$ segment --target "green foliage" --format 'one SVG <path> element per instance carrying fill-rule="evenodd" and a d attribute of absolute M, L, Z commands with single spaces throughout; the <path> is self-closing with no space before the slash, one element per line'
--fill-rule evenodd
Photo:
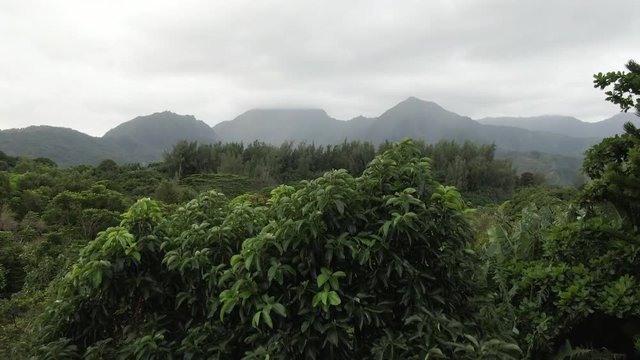
<path fill-rule="evenodd" d="M 556 186 L 579 186 L 583 184 L 585 180 L 581 168 L 583 159 L 582 154 L 574 156 L 568 156 L 539 151 L 524 152 L 510 151 L 499 151 L 497 155 L 501 158 L 505 158 L 511 160 L 514 168 L 521 173 L 529 172 L 535 174 L 534 185 L 542 185 L 544 184 Z"/>
<path fill-rule="evenodd" d="M 635 213 L 638 201 L 635 196 L 636 162 L 633 157 L 637 146 L 637 131 L 630 125 L 625 125 L 626 134 L 605 140 L 588 151 L 584 166 L 587 173 L 592 179 L 575 203 L 570 202 L 576 191 L 530 187 L 520 190 L 513 199 L 500 207 L 505 217 L 489 232 L 487 247 L 488 271 L 490 282 L 497 291 L 501 312 L 514 314 L 521 341 L 531 358 L 550 358 L 555 353 L 557 358 L 611 358 L 615 356 L 638 357 L 634 342 L 640 334 L 640 294 L 638 290 L 640 243 Z M 616 211 L 611 213 L 611 203 Z"/>
<path fill-rule="evenodd" d="M 334 169 L 345 169 L 352 174 L 360 174 L 377 153 L 372 143 L 355 141 L 335 145 L 319 146 L 300 143 L 295 146 L 289 141 L 278 147 L 258 142 L 246 145 L 235 143 L 198 145 L 197 143 L 184 141 L 175 145 L 171 152 L 165 154 L 165 161 L 170 174 L 183 178 L 181 182 L 200 191 L 213 188 L 230 195 L 236 195 L 262 187 L 272 186 L 278 183 L 292 183 L 318 176 L 324 172 Z M 415 143 L 422 155 L 435 159 L 432 165 L 435 178 L 444 183 L 455 186 L 472 199 L 477 193 L 491 202 L 506 199 L 514 187 L 515 181 L 515 173 L 509 161 L 494 158 L 496 147 L 492 145 L 476 145 L 470 142 L 461 144 L 451 141 L 442 141 L 436 144 L 428 145 L 422 142 Z M 234 181 L 231 174 L 245 176 L 249 178 L 236 177 L 236 188 L 232 182 L 229 187 L 222 181 Z M 388 142 L 379 147 L 378 154 L 392 146 Z"/>
<path fill-rule="evenodd" d="M 132 166 L 130 167 L 121 168 L 121 172 L 108 182 L 109 188 L 136 197 L 144 197 L 152 195 L 164 178 L 158 171 L 148 168 L 142 168 L 138 166 Z"/>
<path fill-rule="evenodd" d="M 17 157 L 10 156 L 5 153 L 1 151 L 0 152 L 0 171 L 6 171 L 10 170 L 15 167 L 18 161 Z"/>
<path fill-rule="evenodd" d="M 161 201 L 168 204 L 175 204 L 185 202 L 194 197 L 195 196 L 194 191 L 189 188 L 180 185 L 175 181 L 171 181 L 167 180 L 160 183 L 156 189 L 153 194 L 153 198 Z"/>
<path fill-rule="evenodd" d="M 333 171 L 305 184 L 298 190 L 287 186 L 276 188 L 268 202 L 246 198 L 230 202 L 217 192 L 206 192 L 167 217 L 153 200 L 140 200 L 124 214 L 121 224 L 102 233 L 81 252 L 80 259 L 59 287 L 59 293 L 40 320 L 38 356 L 44 358 L 108 353 L 119 357 L 164 358 L 174 354 L 191 358 L 444 358 L 519 357 L 520 352 L 491 316 L 479 316 L 482 302 L 470 301 L 483 295 L 474 278 L 477 257 L 466 248 L 472 237 L 463 202 L 455 189 L 438 185 L 431 174 L 430 162 L 408 141 L 377 156 L 360 177 L 354 178 L 345 171 Z"/>
<path fill-rule="evenodd" d="M 230 174 L 221 174 L 210 173 L 206 174 L 197 174 L 186 177 L 180 180 L 180 184 L 194 189 L 198 192 L 202 192 L 211 190 L 215 190 L 225 194 L 232 198 L 246 193 L 258 191 L 260 189 L 258 184 L 253 180 L 246 176 Z"/>
<path fill-rule="evenodd" d="M 509 161 L 495 159 L 495 146 L 452 142 L 383 144 L 377 149 L 370 143 L 354 141 L 330 146 L 287 142 L 277 147 L 258 142 L 219 144 L 178 143 L 165 157 L 165 162 L 145 166 L 104 161 L 98 165 L 60 169 L 48 159 L 17 159 L 0 152 L 0 358 L 101 358 L 278 359 L 300 358 L 425 359 L 510 359 L 637 358 L 640 354 L 640 217 L 640 131 L 627 123 L 624 134 L 603 140 L 587 152 L 583 167 L 590 180 L 581 190 L 545 186 L 534 165 L 518 177 Z M 614 86 L 607 98 L 626 110 L 637 105 L 637 64 L 629 64 L 630 73 L 596 74 L 596 87 Z M 529 153 L 545 169 L 574 159 Z M 121 139 L 111 139 L 123 148 L 134 146 Z M 468 201 L 480 206 L 477 211 L 467 208 Z"/>
<path fill-rule="evenodd" d="M 552 350 L 562 338 L 576 338 L 584 344 L 595 343 L 610 346 L 612 350 L 627 351 L 628 344 L 639 332 L 628 334 L 621 333 L 621 327 L 637 322 L 640 306 L 640 293 L 635 285 L 636 278 L 640 275 L 634 263 L 638 255 L 637 244 L 640 238 L 626 235 L 618 225 L 602 222 L 599 218 L 586 221 L 581 221 L 554 228 L 541 244 L 545 252 L 540 256 L 533 256 L 533 260 L 512 279 L 513 301 L 519 315 L 519 328 L 527 335 L 525 339 L 533 353 L 544 353 Z M 611 328 L 592 329 L 589 335 L 580 335 L 584 324 L 604 315 L 621 321 L 613 323 Z M 617 342 L 609 343 L 603 335 L 607 333 L 618 335 Z M 523 266 L 516 263 L 510 266 Z"/>
<path fill-rule="evenodd" d="M 0 266 L 2 270 L 0 296 L 0 358 L 16 359 L 25 358 L 30 348 L 33 331 L 33 319 L 42 313 L 44 303 L 49 300 L 58 283 L 77 258 L 80 249 L 85 246 L 87 241 L 108 227 L 118 225 L 121 212 L 132 202 L 127 195 L 106 187 L 119 184 L 118 179 L 129 172 L 138 171 L 140 167 L 118 166 L 106 161 L 98 171 L 90 166 L 82 166 L 66 169 L 59 169 L 46 159 L 24 160 L 15 160 L 8 172 L 0 172 Z"/>
<path fill-rule="evenodd" d="M 608 88 L 609 86 L 613 85 L 612 89 L 605 92 L 606 100 L 618 105 L 625 112 L 634 107 L 640 117 L 640 65 L 631 59 L 626 65 L 628 72 L 620 71 L 615 72 L 599 73 L 594 76 L 594 87 L 602 89 Z"/>
<path fill-rule="evenodd" d="M 6 200 L 10 195 L 12 189 L 11 188 L 11 182 L 9 173 L 1 171 L 0 172 L 0 204 L 4 203 Z"/>
<path fill-rule="evenodd" d="M 578 197 L 579 193 L 575 188 L 566 188 L 550 186 L 534 186 L 522 188 L 516 191 L 511 199 L 501 204 L 500 209 L 505 216 L 511 219 L 518 218 L 525 208 L 533 206 L 537 208 L 550 207 L 552 208 L 557 206 L 566 207 L 567 203 L 574 200 Z"/>
<path fill-rule="evenodd" d="M 496 145 L 476 145 L 470 142 L 458 143 L 451 141 L 441 141 L 434 145 L 424 145 L 422 153 L 432 159 L 436 178 L 447 184 L 455 186 L 464 192 L 476 192 L 485 189 L 499 189 L 505 196 L 514 188 L 515 172 L 509 160 L 495 158 Z"/>
<path fill-rule="evenodd" d="M 20 290 L 24 281 L 25 274 L 23 260 L 21 257 L 22 253 L 22 249 L 19 243 L 14 238 L 12 232 L 0 231 L 0 266 L 2 266 L 3 272 L 3 281 L 4 285 L 0 291 L 0 298 L 7 297 Z"/>
<path fill-rule="evenodd" d="M 598 202 L 606 201 L 614 205 L 622 217 L 637 229 L 640 225 L 640 130 L 630 123 L 626 123 L 625 128 L 625 133 L 621 135 L 607 138 L 587 151 L 584 163 L 584 171 L 592 180 L 585 189 L 584 202 L 586 206 Z"/>

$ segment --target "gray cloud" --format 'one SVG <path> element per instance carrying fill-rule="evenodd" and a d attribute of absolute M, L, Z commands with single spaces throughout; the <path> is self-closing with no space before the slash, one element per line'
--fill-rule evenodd
<path fill-rule="evenodd" d="M 374 116 L 410 95 L 432 100 L 453 111 L 473 117 L 512 115 L 567 114 L 594 121 L 612 115 L 618 109 L 604 101 L 601 91 L 592 88 L 591 77 L 595 72 L 620 69 L 629 58 L 640 58 L 634 46 L 640 27 L 634 17 L 640 9 L 638 0 L 574 0 L 552 1 L 475 0 L 395 1 L 334 1 L 283 0 L 263 1 L 139 1 L 25 0 L 0 3 L 0 87 L 0 128 L 45 124 L 70 127 L 99 136 L 111 127 L 136 116 L 166 110 L 193 115 L 211 124 L 232 118 L 242 111 L 256 107 L 321 107 L 334 117 L 346 119 L 359 115 Z"/>

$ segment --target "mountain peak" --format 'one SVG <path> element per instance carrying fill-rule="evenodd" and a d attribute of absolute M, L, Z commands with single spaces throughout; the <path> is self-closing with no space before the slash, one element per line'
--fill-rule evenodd
<path fill-rule="evenodd" d="M 380 117 L 423 117 L 430 114 L 453 114 L 436 103 L 435 102 L 427 101 L 414 97 L 409 97 L 383 113 Z"/>
<path fill-rule="evenodd" d="M 309 115 L 314 116 L 329 117 L 325 110 L 317 108 L 256 108 L 246 112 L 238 117 L 248 114 L 255 114 L 277 116 L 292 116 Z"/>
<path fill-rule="evenodd" d="M 402 103 L 409 103 L 413 102 L 420 103 L 424 103 L 428 102 L 428 101 L 423 100 L 419 98 L 413 96 L 409 96 L 408 98 L 401 102 Z"/>
<path fill-rule="evenodd" d="M 396 108 L 411 108 L 427 110 L 431 110 L 446 111 L 443 107 L 433 101 L 429 101 L 425 100 L 415 97 L 411 96 L 397 104 L 389 110 Z"/>
<path fill-rule="evenodd" d="M 301 123 L 309 121 L 314 122 L 332 120 L 330 116 L 323 109 L 305 108 L 256 108 L 248 111 L 236 117 L 233 121 L 238 121 L 250 123 L 259 122 L 270 122 L 274 123 L 287 122 L 291 121 Z"/>
<path fill-rule="evenodd" d="M 162 152 L 171 150 L 172 146 L 180 140 L 197 141 L 201 143 L 214 143 L 220 139 L 213 129 L 201 120 L 197 120 L 193 115 L 181 115 L 168 111 L 163 111 L 143 116 L 139 116 L 110 130 L 103 136 L 103 140 L 116 144 L 122 149 L 128 148 L 130 152 L 135 153 L 145 159 L 160 160 Z"/>
<path fill-rule="evenodd" d="M 165 111 L 153 113 L 148 115 L 138 116 L 128 122 L 147 121 L 181 121 L 185 120 L 192 121 L 196 120 L 195 115 L 182 115 L 175 113 L 171 111 L 165 110 Z"/>

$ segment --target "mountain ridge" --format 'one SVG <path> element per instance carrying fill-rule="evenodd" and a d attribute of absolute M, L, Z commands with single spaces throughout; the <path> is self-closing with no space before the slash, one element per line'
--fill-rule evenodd
<path fill-rule="evenodd" d="M 408 136 L 432 143 L 440 140 L 471 141 L 477 143 L 493 143 L 499 148 L 507 152 L 539 151 L 567 156 L 580 157 L 585 149 L 607 136 L 622 132 L 622 125 L 631 114 L 620 114 L 596 123 L 584 122 L 574 117 L 549 115 L 529 117 L 489 117 L 476 120 L 448 110 L 434 102 L 409 97 L 375 117 L 359 116 L 349 120 L 337 120 L 321 108 L 259 108 L 249 110 L 230 120 L 211 126 L 191 115 L 181 115 L 167 111 L 137 117 L 116 126 L 100 137 L 94 137 L 73 129 L 43 125 L 17 129 L 0 130 L 0 149 L 8 154 L 50 158 L 63 166 L 83 164 L 94 164 L 106 158 L 110 158 L 119 162 L 139 162 L 146 163 L 161 160 L 163 152 L 171 149 L 172 145 L 181 140 L 196 141 L 201 143 L 261 141 L 277 145 L 286 141 L 322 144 L 334 144 L 349 140 L 369 141 L 377 144 L 387 141 L 396 141 Z"/>
<path fill-rule="evenodd" d="M 529 130 L 538 131 L 543 131 L 575 137 L 602 137 L 611 136 L 620 132 L 624 123 L 630 121 L 637 125 L 640 125 L 640 118 L 631 113 L 618 113 L 613 116 L 597 122 L 587 122 L 571 116 L 555 115 L 545 115 L 525 117 L 487 117 L 476 120 L 484 125 L 493 125 L 517 127 Z"/>

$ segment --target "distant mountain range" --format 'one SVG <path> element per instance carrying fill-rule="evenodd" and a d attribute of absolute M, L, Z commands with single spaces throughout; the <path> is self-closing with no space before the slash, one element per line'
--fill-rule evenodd
<path fill-rule="evenodd" d="M 566 116 L 553 116 L 553 115 L 529 117 L 489 117 L 476 120 L 480 123 L 488 125 L 509 126 L 535 131 L 548 132 L 572 137 L 589 138 L 601 138 L 611 136 L 621 132 L 625 122 L 631 121 L 637 124 L 640 119 L 632 113 L 619 113 L 614 116 L 605 120 L 591 123 L 580 120 L 574 117 Z"/>
<path fill-rule="evenodd" d="M 230 121 L 220 123 L 213 127 L 216 132 L 224 141 L 249 142 L 256 140 L 277 144 L 287 141 L 299 141 L 314 142 L 318 144 L 333 144 L 352 139 L 365 140 L 378 144 L 386 140 L 396 141 L 406 137 L 419 138 L 431 143 L 444 139 L 460 141 L 469 140 L 476 143 L 494 143 L 503 150 L 521 152 L 538 151 L 571 156 L 581 156 L 586 149 L 604 137 L 622 130 L 621 118 L 635 120 L 631 114 L 622 114 L 595 124 L 586 123 L 573 118 L 541 117 L 547 124 L 556 119 L 561 123 L 568 119 L 573 119 L 586 129 L 577 136 L 572 136 L 570 130 L 558 132 L 551 126 L 536 129 L 533 118 L 523 118 L 523 124 L 528 126 L 520 126 L 517 118 L 496 118 L 495 123 L 482 123 L 446 110 L 437 104 L 411 97 L 375 118 L 360 117 L 347 121 L 343 121 L 332 118 L 322 110 L 277 109 L 265 110 L 251 110 Z M 565 130 L 561 124 L 558 129 Z"/>
<path fill-rule="evenodd" d="M 395 141 L 405 137 L 419 138 L 431 143 L 444 139 L 463 141 L 467 140 L 477 143 L 495 143 L 503 153 L 525 153 L 533 151 L 580 158 L 585 149 L 606 137 L 622 131 L 622 124 L 626 121 L 633 121 L 638 124 L 640 119 L 631 114 L 622 113 L 597 123 L 587 123 L 572 117 L 559 116 L 483 118 L 477 121 L 447 110 L 435 103 L 411 97 L 374 118 L 359 117 L 346 121 L 334 119 L 321 109 L 258 109 L 245 112 L 234 119 L 217 124 L 213 128 L 192 116 L 163 112 L 135 118 L 110 130 L 102 137 L 93 137 L 71 129 L 46 126 L 38 126 L 0 131 L 0 150 L 12 155 L 18 155 L 50 158 L 62 166 L 82 164 L 95 164 L 108 157 L 119 162 L 152 162 L 161 160 L 163 152 L 171 149 L 172 145 L 181 140 L 197 141 L 201 143 L 228 142 L 240 142 L 249 143 L 256 140 L 276 144 L 288 141 L 322 144 L 334 144 L 349 140 L 366 140 L 378 144 L 386 140 Z"/>

